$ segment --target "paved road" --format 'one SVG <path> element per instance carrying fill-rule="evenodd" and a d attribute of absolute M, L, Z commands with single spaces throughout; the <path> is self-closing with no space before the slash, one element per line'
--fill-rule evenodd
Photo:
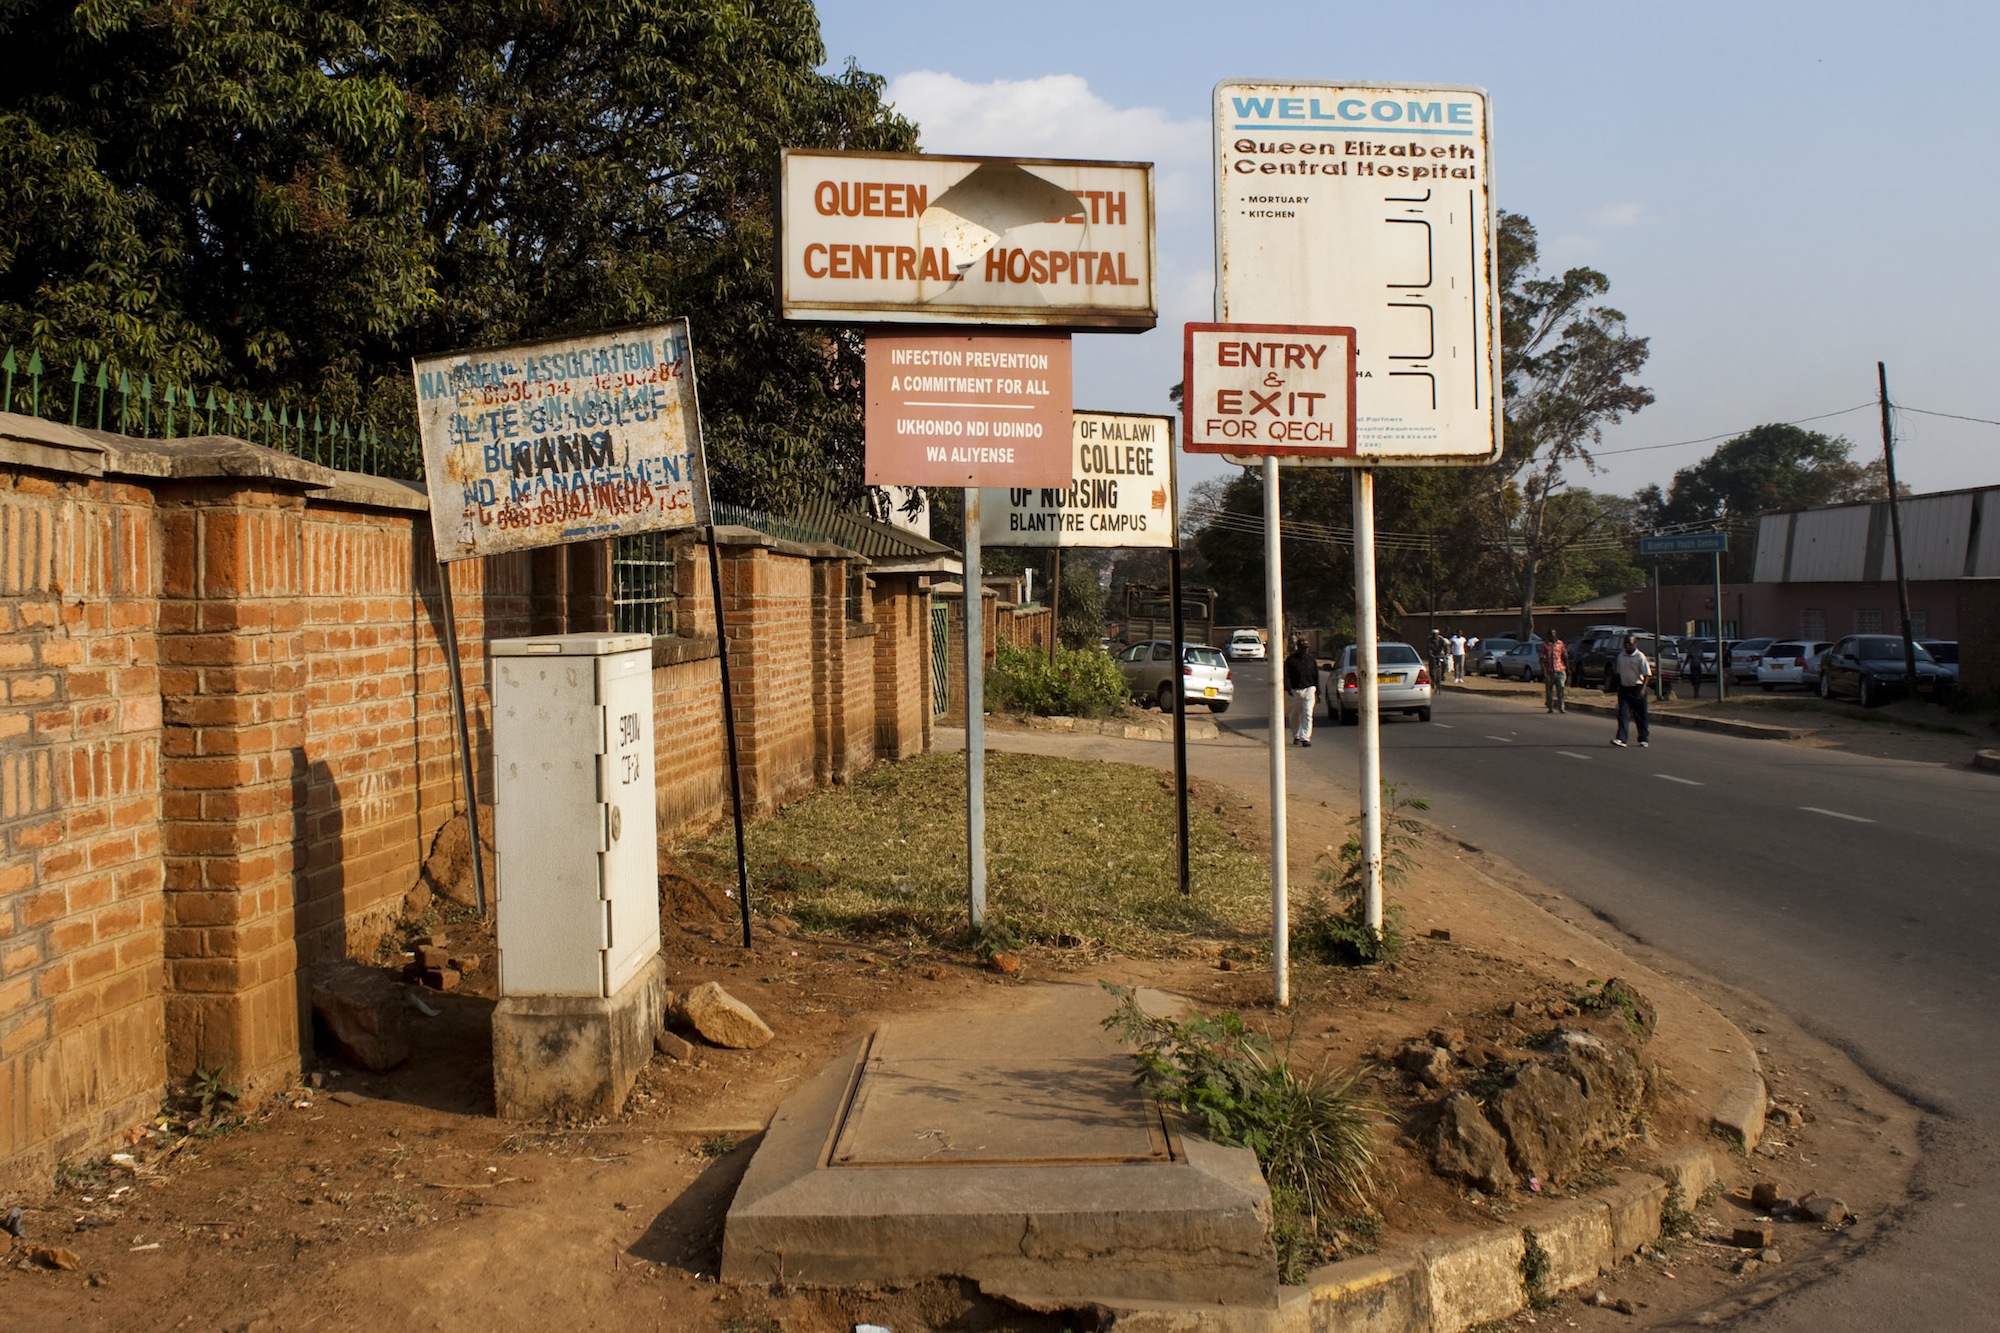
<path fill-rule="evenodd" d="M 1660 727 L 1649 750 L 1611 748 L 1611 720 L 1578 714 L 1550 716 L 1537 704 L 1474 694 L 1443 694 L 1430 724 L 1391 718 L 1382 727 L 1384 778 L 1432 800 L 1432 821 L 1520 866 L 1644 940 L 1770 1001 L 1934 1114 L 1918 1184 L 1925 1194 L 1906 1225 L 1844 1273 L 1744 1319 L 1739 1327 L 1831 1330 L 2000 1328 L 2000 1042 L 2000 785 L 1992 774 Z M 1356 728 L 1321 727 L 1310 750 L 1290 749 L 1295 783 L 1308 772 L 1353 790 Z M 1238 705 L 1224 725 L 1260 739 L 1267 734 L 1261 669 L 1238 666 Z"/>

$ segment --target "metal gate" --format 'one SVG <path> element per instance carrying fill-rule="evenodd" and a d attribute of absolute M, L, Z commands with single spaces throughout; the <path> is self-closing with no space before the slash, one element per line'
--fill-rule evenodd
<path fill-rule="evenodd" d="M 943 716 L 949 709 L 949 606 L 940 602 L 934 602 L 931 609 L 931 665 L 933 716 Z"/>

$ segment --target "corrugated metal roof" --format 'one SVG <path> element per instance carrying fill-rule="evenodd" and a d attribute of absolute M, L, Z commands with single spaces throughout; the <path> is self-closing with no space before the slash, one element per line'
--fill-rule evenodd
<path fill-rule="evenodd" d="M 1857 505 L 1805 511 L 1792 515 L 1790 582 L 1861 581 L 1871 576 L 1866 567 L 1871 505 Z"/>
<path fill-rule="evenodd" d="M 1971 566 L 1967 572 L 1974 576 L 2000 577 L 2000 487 L 1982 492 L 1979 506 L 1975 511 L 1977 529 Z"/>
<path fill-rule="evenodd" d="M 821 538 L 852 550 L 872 560 L 907 560 L 957 556 L 952 548 L 905 529 L 877 521 L 842 507 L 830 499 L 818 499 L 797 507 L 787 518 L 793 525 L 819 533 Z"/>
<path fill-rule="evenodd" d="M 1758 531 L 1753 578 L 1756 582 L 1784 582 L 1789 543 L 1791 514 L 1767 514 L 1761 518 Z"/>
<path fill-rule="evenodd" d="M 1909 580 L 1934 580 L 1958 578 L 1964 574 L 1966 547 L 1971 535 L 1971 523 L 1976 495 L 1970 492 L 1912 497 L 1901 502 L 1898 507 L 1902 536 L 1904 574 Z M 1877 578 L 1892 579 L 1896 576 L 1894 544 L 1885 540 Z"/>

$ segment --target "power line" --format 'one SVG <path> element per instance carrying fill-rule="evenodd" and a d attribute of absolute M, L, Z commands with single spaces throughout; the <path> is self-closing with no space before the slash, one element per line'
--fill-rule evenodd
<path fill-rule="evenodd" d="M 1667 443 L 1616 449 L 1592 450 L 1592 457 L 1598 457 L 1661 450 L 1736 438 L 1756 427 L 1749 427 L 1713 435 Z M 1879 404 L 1872 400 L 1836 411 L 1808 416 L 1777 424 L 1798 425 L 1845 415 L 1862 410 L 1874 410 Z"/>
<path fill-rule="evenodd" d="M 1915 413 L 1922 415 L 1982 424 L 2000 426 L 2000 420 L 1995 420 L 1909 407 L 1892 402 L 1892 410 Z"/>

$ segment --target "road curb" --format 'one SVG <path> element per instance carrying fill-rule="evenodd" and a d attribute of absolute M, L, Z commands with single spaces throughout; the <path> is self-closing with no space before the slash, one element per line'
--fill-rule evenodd
<path fill-rule="evenodd" d="M 1785 727 L 1768 724 L 1684 714 L 1657 709 L 1649 711 L 1649 723 L 1654 726 L 1665 725 L 1754 739 L 1781 740 L 1798 740 L 1813 734 L 1810 729 Z M 1566 711 L 1616 718 L 1616 706 L 1578 699 L 1573 691 L 1565 704 Z M 1471 689 L 1461 684 L 1441 687 L 1453 692 L 1493 698 L 1509 702 L 1520 702 L 1513 696 L 1493 691 Z"/>
<path fill-rule="evenodd" d="M 1649 1172 L 1618 1170 L 1614 1183 L 1576 1199 L 1527 1204 L 1518 1223 L 1422 1242 L 1410 1250 L 1355 1258 L 1315 1269 L 1303 1286 L 1282 1288 L 1275 1307 L 1252 1308 L 1155 1302 L 1111 1302 L 1105 1306 L 1118 1333 L 1307 1333 L 1335 1328 L 1347 1333 L 1452 1333 L 1506 1318 L 1530 1306 L 1537 1295 L 1546 1296 L 1587 1285 L 1660 1238 L 1669 1213 L 1692 1211 L 1719 1180 L 1713 1152 L 1695 1145 L 1661 1158 Z M 1538 1252 L 1539 1290 L 1529 1287 L 1530 1240 Z"/>
<path fill-rule="evenodd" d="M 1089 735 L 1098 734 L 1125 739 L 1155 741 L 1171 741 L 1173 737 L 1172 719 L 1157 715 L 1145 715 L 1136 720 L 1075 718 L 1066 716 L 1038 717 L 1031 716 L 1014 719 L 1023 730 L 1048 733 Z M 1189 741 L 1212 740 L 1218 738 L 1219 730 L 1214 718 L 1189 716 L 1186 726 Z"/>
<path fill-rule="evenodd" d="M 1982 749 L 1975 752 L 1974 761 L 1974 766 L 1979 769 L 1990 772 L 2000 773 L 2000 750 L 1990 749 Z"/>

